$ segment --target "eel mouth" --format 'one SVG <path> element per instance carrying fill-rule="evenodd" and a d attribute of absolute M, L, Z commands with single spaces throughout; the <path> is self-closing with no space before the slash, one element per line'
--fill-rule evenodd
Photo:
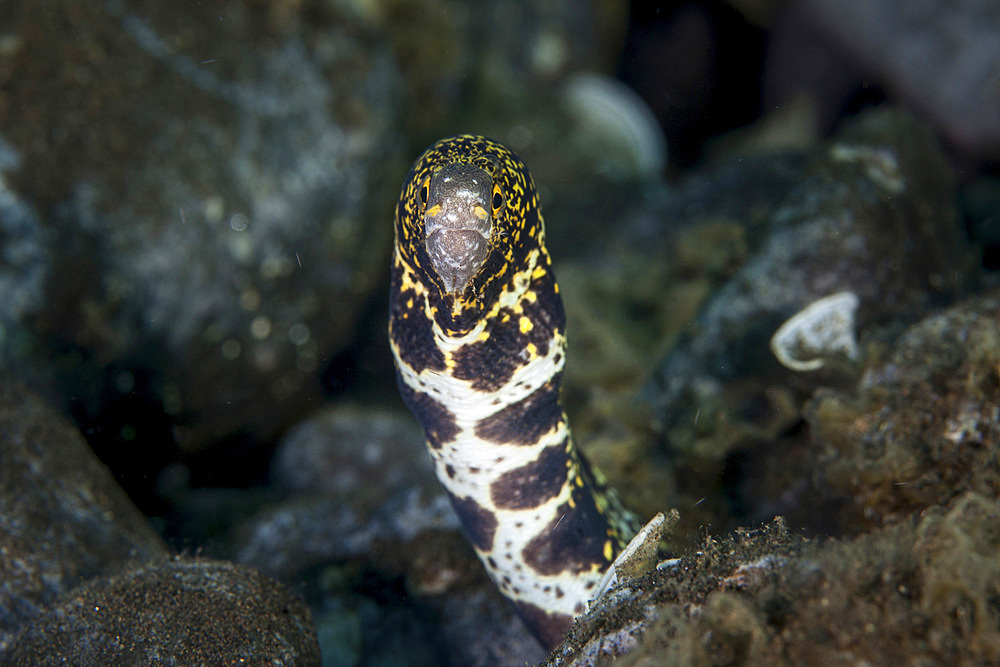
<path fill-rule="evenodd" d="M 444 166 L 430 178 L 424 220 L 426 247 L 433 268 L 443 283 L 446 293 L 462 292 L 485 262 L 494 226 L 490 213 L 490 201 L 492 189 L 492 177 L 484 170 L 468 164 L 455 163 Z"/>
<path fill-rule="evenodd" d="M 488 253 L 488 240 L 479 230 L 450 229 L 436 231 L 427 238 L 427 247 L 434 269 L 442 280 L 448 293 L 461 292 L 483 264 Z"/>

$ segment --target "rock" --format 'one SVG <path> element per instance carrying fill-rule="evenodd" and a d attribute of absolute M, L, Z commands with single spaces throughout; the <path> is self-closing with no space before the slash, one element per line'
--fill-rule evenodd
<path fill-rule="evenodd" d="M 754 447 L 773 442 L 802 419 L 801 404 L 818 387 L 856 374 L 849 362 L 807 374 L 783 369 L 768 349 L 768 341 L 785 319 L 821 298 L 848 290 L 859 299 L 858 322 L 863 337 L 866 326 L 895 326 L 958 294 L 968 281 L 969 264 L 954 208 L 953 175 L 929 131 L 904 114 L 883 109 L 863 116 L 836 136 L 815 158 L 804 177 L 763 225 L 753 227 L 755 242 L 744 263 L 722 287 L 711 294 L 697 318 L 655 373 L 646 393 L 653 402 L 653 416 L 671 450 L 680 456 L 683 469 L 697 470 L 695 487 L 711 487 L 724 473 L 728 461 L 752 475 Z M 736 451 L 752 460 L 730 460 Z M 702 508 L 718 516 L 725 508 Z"/>
<path fill-rule="evenodd" d="M 884 101 L 909 108 L 931 126 L 949 146 L 951 154 L 970 164 L 987 164 L 1000 156 L 1000 122 L 993 110 L 1000 106 L 1000 93 L 994 83 L 995 65 L 1000 54 L 1000 11 L 988 0 L 963 0 L 951 3 L 940 0 L 875 0 L 811 0 L 799 3 L 784 3 L 770 24 L 762 74 L 762 109 L 783 109 L 806 100 L 817 124 L 824 132 L 832 130 L 845 114 Z"/>
<path fill-rule="evenodd" d="M 437 489 L 428 480 L 433 468 L 423 443 L 423 435 L 417 423 L 410 415 L 351 404 L 341 404 L 321 410 L 289 431 L 281 440 L 272 463 L 271 480 L 278 490 L 288 495 L 327 495 L 347 500 L 360 497 L 372 498 L 373 506 L 384 502 L 386 494 L 402 489 L 418 488 Z"/>
<path fill-rule="evenodd" d="M 32 339 L 24 321 L 42 307 L 45 283 L 51 270 L 51 262 L 45 249 L 46 235 L 39 222 L 36 211 L 16 193 L 11 190 L 7 181 L 6 173 L 17 169 L 20 161 L 16 152 L 0 138 L 0 242 L 2 249 L 0 256 L 0 294 L 5 295 L 0 301 L 0 360 L 11 364 L 26 354 L 25 346 Z"/>
<path fill-rule="evenodd" d="M 742 530 L 720 539 L 705 536 L 697 548 L 672 565 L 615 590 L 575 623 L 567 640 L 553 651 L 544 665 L 596 665 L 614 659 L 616 665 L 765 664 L 829 664 L 846 661 L 870 664 L 958 664 L 991 662 L 1000 646 L 1000 632 L 989 609 L 1000 574 L 1000 547 L 994 536 L 1000 509 L 996 499 L 969 491 L 915 519 L 850 539 L 811 541 L 788 533 L 781 521 L 756 531 Z"/>
<path fill-rule="evenodd" d="M 285 580 L 299 581 L 322 596 L 315 609 L 324 655 L 337 655 L 342 662 L 443 662 L 484 666 L 542 659 L 544 653 L 488 578 L 462 533 L 448 498 L 434 476 L 418 424 L 407 414 L 356 405 L 338 405 L 321 411 L 289 432 L 277 447 L 270 478 L 282 495 L 235 529 L 233 551 L 238 561 Z"/>
<path fill-rule="evenodd" d="M 1000 291 L 994 290 L 931 316 L 909 328 L 885 354 L 885 358 L 867 368 L 854 391 L 821 390 L 806 411 L 819 457 L 815 464 L 826 484 L 849 501 L 841 519 L 853 528 L 899 522 L 962 492 L 1000 488 L 1000 474 L 994 465 L 995 445 L 1000 439 Z"/>
<path fill-rule="evenodd" d="M 460 590 L 440 600 L 439 612 L 441 619 L 441 628 L 449 658 L 457 664 L 487 667 L 492 665 L 535 664 L 542 662 L 545 657 L 545 653 L 534 637 L 525 629 L 520 620 L 505 601 L 498 602 L 492 590 L 492 582 L 487 582 L 486 588 Z"/>
<path fill-rule="evenodd" d="M 811 487 L 806 470 L 787 464 L 802 447 L 802 407 L 818 386 L 853 382 L 863 361 L 839 354 L 820 370 L 803 373 L 783 369 L 767 344 L 783 322 L 811 303 L 845 290 L 858 295 L 859 357 L 863 357 L 867 336 L 891 337 L 893 328 L 963 291 L 972 270 L 954 209 L 954 175 L 929 130 L 904 113 L 885 109 L 860 116 L 830 142 L 809 154 L 765 153 L 731 159 L 693 174 L 677 185 L 651 189 L 622 209 L 620 223 L 604 227 L 603 252 L 579 242 L 571 252 L 552 251 L 567 311 L 570 346 L 564 386 L 567 409 L 576 435 L 586 452 L 620 489 L 625 499 L 645 517 L 677 503 L 682 515 L 681 535 L 704 523 L 733 528 L 747 516 L 757 521 L 792 511 Z M 784 482 L 764 488 L 759 483 L 772 451 L 786 452 Z M 664 358 L 650 374 L 650 359 Z M 722 486 L 730 489 L 723 495 L 711 493 Z"/>
<path fill-rule="evenodd" d="M 308 607 L 281 585 L 248 568 L 216 561 L 176 559 L 154 562 L 113 575 L 91 579 L 56 602 L 44 616 L 30 624 L 16 640 L 4 663 L 15 665 L 97 664 L 146 665 L 151 662 L 173 664 L 216 664 L 223 663 L 320 665 L 320 654 Z"/>
<path fill-rule="evenodd" d="M 0 559 L 0 663 L 16 665 L 83 664 L 147 664 L 152 659 L 190 664 L 214 663 L 238 657 L 291 664 L 319 664 L 319 654 L 308 608 L 283 587 L 251 569 L 220 562 L 178 559 L 168 560 L 166 547 L 76 431 L 23 386 L 4 379 L 0 387 Z"/>
<path fill-rule="evenodd" d="M 964 184 L 961 193 L 961 212 L 971 239 L 975 246 L 981 249 L 981 265 L 988 270 L 983 277 L 983 281 L 993 286 L 1000 285 L 1000 226 L 1000 177 L 984 175 Z"/>
<path fill-rule="evenodd" d="M 905 0 L 810 0 L 805 3 L 814 23 L 834 38 L 855 62 L 861 63 L 865 73 L 915 109 L 921 110 L 955 147 L 974 159 L 996 160 L 1000 153 L 1000 117 L 995 111 L 1000 105 L 1000 90 L 996 85 L 996 64 L 1000 58 L 1000 8 L 987 0 L 920 0 L 916 2 Z"/>
<path fill-rule="evenodd" d="M 771 217 L 794 184 L 800 181 L 805 162 L 802 155 L 782 153 L 731 159 L 704 169 L 675 184 L 648 187 L 639 195 L 626 198 L 615 213 L 593 208 L 590 224 L 583 220 L 560 223 L 547 199 L 542 201 L 556 274 L 567 313 L 568 353 L 563 396 L 575 437 L 589 458 L 609 477 L 631 507 L 647 518 L 676 502 L 675 466 L 661 455 L 649 402 L 639 396 L 658 360 L 665 356 L 714 291 L 726 283 L 763 243 Z M 586 235 L 592 226 L 595 231 L 589 242 L 573 235 Z M 682 512 L 682 521 L 692 514 Z"/>
<path fill-rule="evenodd" d="M 544 664 L 549 666 L 594 665 L 610 659 L 640 660 L 656 654 L 656 664 L 675 665 L 698 664 L 700 660 L 717 661 L 721 664 L 739 662 L 747 654 L 746 645 L 756 639 L 756 648 L 763 649 L 753 593 L 773 582 L 792 559 L 800 554 L 808 543 L 789 533 L 782 522 L 776 521 L 759 531 L 742 531 L 719 540 L 706 536 L 698 546 L 698 551 L 650 574 L 613 589 L 576 622 L 561 645 L 556 647 Z M 730 590 L 739 590 L 747 600 L 734 599 Z M 675 641 L 665 639 L 673 633 Z"/>
<path fill-rule="evenodd" d="M 771 466 L 755 466 L 748 474 L 763 475 L 759 488 L 794 498 L 798 525 L 825 526 L 826 540 L 808 540 L 789 532 L 782 518 L 760 529 L 742 529 L 717 537 L 706 533 L 650 574 L 614 589 L 574 625 L 567 640 L 548 657 L 547 665 L 594 665 L 615 658 L 617 664 L 752 664 L 850 661 L 878 664 L 989 662 L 1000 647 L 1000 632 L 990 609 L 1000 577 L 1000 543 L 995 536 L 1000 507 L 996 444 L 1000 439 L 1000 293 L 995 289 L 929 315 L 907 327 L 886 327 L 878 344 L 870 344 L 853 387 L 843 388 L 844 377 L 827 376 L 803 411 L 805 423 L 794 447 L 791 436 L 768 443 Z M 801 489 L 787 486 L 793 476 L 811 481 Z M 762 496 L 746 498 L 760 509 L 767 505 Z"/>
<path fill-rule="evenodd" d="M 11 37 L 4 65 L 21 73 L 5 93 L 4 139 L 18 166 L 6 165 L 10 191 L 39 214 L 22 218 L 53 268 L 44 283 L 44 298 L 29 323 L 42 357 L 56 353 L 60 391 L 74 398 L 79 420 L 117 432 L 115 409 L 140 391 L 160 423 L 143 414 L 132 414 L 131 430 L 161 429 L 162 448 L 176 444 L 187 454 L 202 452 L 236 435 L 258 446 L 302 414 L 302 405 L 319 394 L 322 361 L 351 343 L 361 306 L 385 272 L 384 259 L 392 226 L 369 221 L 387 215 L 382 203 L 398 185 L 392 167 L 409 159 L 392 99 L 399 75 L 386 45 L 365 45 L 360 24 L 298 26 L 295 18 L 248 11 L 241 3 L 164 12 L 119 1 L 88 8 L 47 0 L 4 27 Z M 129 449 L 97 437 L 111 460 L 126 457 Z M 124 371 L 138 379 L 117 390 L 113 377 Z M 0 259 L 0 275 L 12 267 Z"/>
<path fill-rule="evenodd" d="M 0 566 L 0 658 L 12 645 L 12 637 L 20 627 L 36 621 L 57 598 L 65 595 L 83 580 L 122 568 L 125 563 L 165 558 L 167 552 L 164 544 L 118 486 L 107 469 L 94 456 L 78 432 L 25 387 L 5 379 L 0 382 Z"/>
<path fill-rule="evenodd" d="M 455 530 L 458 525 L 446 496 L 435 480 L 418 425 L 406 415 L 350 406 L 339 406 L 321 411 L 289 432 L 277 448 L 270 476 L 284 499 L 267 507 L 236 530 L 235 560 L 284 579 L 293 579 L 317 565 L 371 554 L 378 542 L 405 543 L 424 531 Z"/>

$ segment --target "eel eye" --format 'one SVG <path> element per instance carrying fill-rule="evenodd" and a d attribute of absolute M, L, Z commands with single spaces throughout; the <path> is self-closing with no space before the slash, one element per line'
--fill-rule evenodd
<path fill-rule="evenodd" d="M 430 178 L 424 179 L 424 181 L 420 189 L 420 198 L 423 206 L 426 207 L 428 201 L 429 195 L 429 186 Z"/>
<path fill-rule="evenodd" d="M 492 199 L 492 213 L 495 218 L 504 204 L 504 197 L 499 185 L 494 185 Z"/>

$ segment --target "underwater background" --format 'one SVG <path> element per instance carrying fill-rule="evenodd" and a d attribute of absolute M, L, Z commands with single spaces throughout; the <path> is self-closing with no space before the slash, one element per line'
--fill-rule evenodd
<path fill-rule="evenodd" d="M 617 658 L 623 664 L 988 664 L 1000 659 L 1000 9 L 992 0 L 743 0 L 688 1 L 226 0 L 216 2 L 0 0 L 0 663 L 7 664 L 249 664 L 413 665 L 598 664 Z M 578 444 L 641 517 L 675 507 L 681 518 L 667 545 L 679 562 L 638 580 L 590 613 L 548 658 L 483 573 L 432 470 L 419 428 L 397 395 L 386 331 L 393 212 L 407 168 L 424 147 L 443 136 L 468 132 L 491 136 L 517 151 L 533 171 L 569 322 L 563 398 Z"/>

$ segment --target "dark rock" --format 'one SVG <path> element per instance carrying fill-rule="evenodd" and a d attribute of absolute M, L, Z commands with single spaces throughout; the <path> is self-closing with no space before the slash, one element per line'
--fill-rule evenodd
<path fill-rule="evenodd" d="M 911 109 L 942 136 L 954 155 L 971 165 L 993 162 L 1000 154 L 1000 120 L 994 110 L 1000 106 L 1000 92 L 996 88 L 994 64 L 1000 56 L 1000 12 L 990 0 L 918 0 L 911 2 L 904 0 L 810 0 L 798 3 L 784 3 L 770 26 L 762 77 L 763 110 L 782 109 L 805 102 L 822 132 L 829 132 L 845 114 L 886 101 Z"/>
<path fill-rule="evenodd" d="M 350 343 L 361 305 L 382 276 L 391 225 L 368 222 L 391 214 L 381 203 L 397 185 L 393 167 L 407 159 L 393 102 L 398 76 L 387 44 L 365 45 L 360 25 L 300 25 L 297 18 L 250 12 L 240 3 L 163 11 L 126 2 L 89 7 L 49 0 L 4 22 L 10 38 L 4 64 L 20 73 L 5 88 L 4 139 L 20 161 L 9 173 L 10 189 L 39 210 L 34 230 L 51 265 L 43 303 L 29 324 L 63 367 L 62 391 L 74 397 L 81 422 L 97 424 L 120 397 L 103 375 L 121 370 L 153 378 L 148 386 L 138 386 L 167 418 L 163 430 L 187 452 L 197 452 L 237 433 L 254 443 L 265 440 L 293 421 L 308 400 L 320 396 L 319 371 L 324 358 Z"/>
<path fill-rule="evenodd" d="M 879 82 L 901 100 L 919 110 L 962 152 L 975 159 L 995 160 L 1000 154 L 1000 90 L 996 85 L 996 63 L 1000 57 L 1000 8 L 988 0 L 847 0 L 810 0 L 803 4 L 811 14 L 813 21 L 836 40 L 872 80 Z"/>
<path fill-rule="evenodd" d="M 0 383 L 0 590 L 0 663 L 19 665 L 78 664 L 149 664 L 150 660 L 184 664 L 210 664 L 238 657 L 290 664 L 319 664 L 319 655 L 308 609 L 283 587 L 249 568 L 212 561 L 167 560 L 167 548 L 74 429 L 21 385 L 6 381 Z"/>
<path fill-rule="evenodd" d="M 651 412 L 648 401 L 637 399 L 657 359 L 664 357 L 717 289 L 731 279 L 766 240 L 775 211 L 802 177 L 807 157 L 792 152 L 733 158 L 693 173 L 679 183 L 646 188 L 641 196 L 629 197 L 616 213 L 595 209 L 597 218 L 562 229 L 550 224 L 553 216 L 547 200 L 542 201 L 552 238 L 562 237 L 562 246 L 550 245 L 568 320 L 569 345 L 563 396 L 575 436 L 589 457 L 618 487 L 627 503 L 643 516 L 651 516 L 676 501 L 675 467 L 659 453 L 654 429 L 659 415 Z M 575 237 L 577 227 L 586 229 L 589 224 L 602 229 L 589 239 Z"/>
<path fill-rule="evenodd" d="M 36 622 L 50 604 L 86 579 L 113 571 L 130 561 L 143 561 L 165 557 L 166 547 L 88 447 L 78 432 L 24 387 L 6 380 L 0 383 L 0 566 L 0 655 L 11 646 L 11 637 L 20 627 Z"/>
<path fill-rule="evenodd" d="M 905 114 L 884 110 L 862 116 L 825 147 L 759 235 L 760 242 L 734 276 L 707 301 L 697 319 L 657 371 L 648 391 L 668 446 L 698 472 L 694 486 L 710 486 L 726 474 L 725 465 L 745 466 L 730 457 L 737 451 L 751 452 L 756 445 L 775 440 L 802 419 L 798 405 L 817 387 L 853 372 L 849 367 L 814 373 L 796 373 L 780 366 L 769 349 L 768 340 L 783 321 L 812 302 L 838 292 L 852 292 L 860 299 L 859 327 L 909 320 L 960 292 L 968 280 L 969 264 L 954 210 L 954 177 L 930 132 Z"/>
<path fill-rule="evenodd" d="M 761 75 L 762 110 L 776 110 L 780 114 L 791 108 L 799 108 L 806 126 L 811 126 L 819 136 L 829 136 L 848 113 L 852 114 L 865 107 L 886 101 L 886 92 L 877 78 L 852 56 L 845 45 L 816 17 L 814 8 L 805 3 L 787 3 L 777 11 L 769 28 Z"/>
<path fill-rule="evenodd" d="M 379 410 L 347 404 L 329 408 L 317 413 L 288 432 L 276 450 L 271 473 L 271 482 L 281 491 L 289 495 L 325 495 L 344 499 L 373 498 L 372 504 L 377 505 L 385 500 L 385 495 L 401 489 L 420 488 L 437 489 L 429 481 L 434 474 L 423 440 L 423 435 L 416 421 L 408 414 L 401 414 L 388 410 Z"/>
<path fill-rule="evenodd" d="M 284 499 L 268 505 L 236 530 L 234 552 L 238 561 L 286 580 L 309 581 L 308 588 L 323 595 L 314 608 L 325 655 L 337 655 L 349 661 L 449 661 L 455 664 L 490 665 L 542 659 L 541 649 L 487 577 L 460 529 L 449 500 L 435 478 L 419 427 L 411 417 L 386 410 L 344 405 L 324 410 L 291 431 L 279 445 L 271 472 L 273 484 L 284 493 Z"/>
<path fill-rule="evenodd" d="M 441 599 L 439 608 L 443 636 L 454 664 L 487 667 L 491 665 L 520 664 L 536 664 L 544 659 L 545 653 L 533 635 L 526 631 L 522 623 L 509 604 L 498 604 L 492 589 L 481 588 L 458 590 L 453 594 Z"/>
<path fill-rule="evenodd" d="M 222 663 L 320 665 L 319 651 L 309 609 L 281 585 L 248 568 L 222 562 L 180 559 L 155 562 L 114 575 L 92 579 L 57 601 L 45 616 L 35 621 L 16 640 L 5 662 L 16 665 L 97 664 L 143 665 L 154 663 L 195 665 Z"/>
<path fill-rule="evenodd" d="M 344 406 L 324 410 L 289 432 L 277 448 L 271 477 L 286 499 L 268 506 L 236 530 L 235 560 L 284 579 L 293 579 L 316 565 L 370 554 L 378 542 L 405 543 L 425 530 L 454 530 L 458 525 L 446 496 L 435 479 L 419 427 L 405 415 L 367 408 Z"/>
<path fill-rule="evenodd" d="M 0 360 L 11 363 L 28 354 L 25 345 L 32 339 L 24 321 L 43 306 L 44 286 L 51 270 L 51 263 L 46 248 L 46 234 L 39 222 L 36 210 L 8 187 L 6 174 L 17 169 L 20 161 L 16 152 L 0 138 L 0 259 L 0 294 L 5 295 L 0 301 Z"/>
<path fill-rule="evenodd" d="M 992 286 L 1000 285 L 1000 208 L 1000 177 L 983 176 L 963 185 L 961 192 L 961 207 L 967 230 L 974 245 L 981 250 L 982 267 L 988 271 L 983 277 L 985 282 Z"/>

